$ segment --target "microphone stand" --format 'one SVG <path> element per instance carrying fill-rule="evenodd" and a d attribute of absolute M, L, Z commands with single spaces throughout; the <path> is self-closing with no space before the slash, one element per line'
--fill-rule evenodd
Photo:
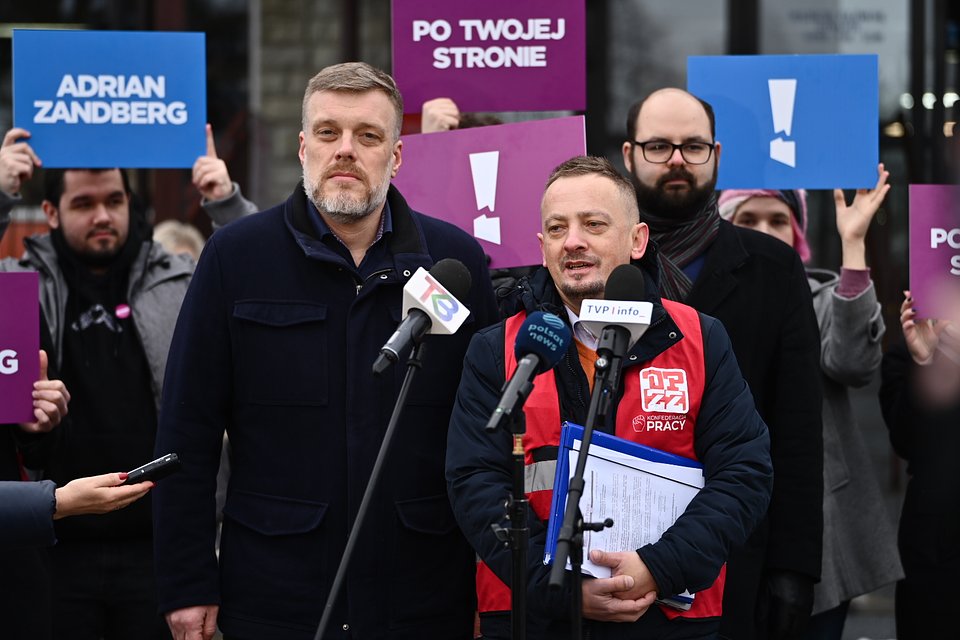
<path fill-rule="evenodd" d="M 598 346 L 593 389 L 574 474 L 570 480 L 562 525 L 559 531 L 549 582 L 550 587 L 554 589 L 562 588 L 567 559 L 571 562 L 572 597 L 571 602 L 571 639 L 576 640 L 582 639 L 582 587 L 583 531 L 602 531 L 605 527 L 613 527 L 613 521 L 608 518 L 602 523 L 584 523 L 579 504 L 585 488 L 584 475 L 595 424 L 605 423 L 619 380 L 622 361 L 629 345 L 630 333 L 624 328 L 613 324 L 602 330 Z"/>
<path fill-rule="evenodd" d="M 386 457 L 414 378 L 416 371 L 422 368 L 422 361 L 425 345 L 418 341 L 414 345 L 407 363 L 407 370 L 375 462 L 347 541 L 339 566 L 326 601 L 325 608 L 313 640 L 321 640 L 332 616 L 333 608 L 346 576 L 347 569 L 359 536 L 359 532 L 370 506 L 371 501 L 381 475 Z"/>
<path fill-rule="evenodd" d="M 511 577 L 511 640 L 524 640 L 526 633 L 527 548 L 529 537 L 529 530 L 527 523 L 528 500 L 525 492 L 525 460 L 523 442 L 525 431 L 525 416 L 522 410 L 522 406 L 533 387 L 532 383 L 527 383 L 519 393 L 520 399 L 510 416 L 510 427 L 513 441 L 512 460 L 512 493 L 506 500 L 504 506 L 511 527 L 505 528 L 495 523 L 491 527 L 498 539 L 511 549 L 512 568 Z"/>

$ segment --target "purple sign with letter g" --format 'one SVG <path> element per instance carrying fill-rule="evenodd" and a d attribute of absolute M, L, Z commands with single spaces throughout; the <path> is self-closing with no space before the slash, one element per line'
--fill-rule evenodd
<path fill-rule="evenodd" d="M 0 423 L 21 423 L 34 421 L 32 392 L 34 383 L 39 377 L 39 323 L 38 274 L 34 272 L 20 273 L 0 273 L 0 365 Z"/>

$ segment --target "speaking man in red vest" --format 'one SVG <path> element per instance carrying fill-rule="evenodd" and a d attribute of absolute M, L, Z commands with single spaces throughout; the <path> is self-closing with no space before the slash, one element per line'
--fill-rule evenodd
<path fill-rule="evenodd" d="M 576 157 L 557 167 L 549 178 L 541 205 L 543 268 L 521 282 L 504 298 L 509 319 L 476 334 L 468 350 L 449 432 L 446 469 L 449 492 L 458 523 L 480 557 L 476 584 L 484 638 L 509 637 L 510 577 L 511 554 L 491 531 L 491 523 L 505 525 L 503 503 L 511 488 L 511 435 L 506 428 L 489 435 L 483 428 L 498 403 L 501 387 L 515 369 L 514 342 L 525 315 L 539 310 L 555 313 L 571 325 L 574 339 L 558 366 L 534 378 L 534 389 L 525 405 L 526 492 L 531 501 L 528 559 L 528 638 L 554 638 L 569 635 L 570 589 L 554 592 L 547 586 L 550 568 L 542 564 L 551 492 L 562 420 L 584 425 L 590 399 L 598 338 L 579 319 L 583 300 L 603 298 L 606 280 L 615 267 L 632 262 L 644 272 L 645 298 L 654 308 L 649 328 L 626 355 L 615 405 L 607 419 L 607 429 L 617 436 L 696 460 L 703 465 L 705 484 L 680 517 L 657 542 L 635 549 L 592 550 L 589 560 L 612 569 L 613 578 L 584 578 L 582 614 L 591 638 L 710 638 L 718 634 L 724 581 L 724 566 L 731 546 L 742 543 L 766 511 L 773 483 L 768 433 L 741 374 L 722 324 L 682 304 L 660 300 L 658 289 L 659 275 L 647 225 L 640 222 L 634 187 L 604 158 Z M 659 406 L 641 392 L 642 379 L 665 369 L 682 372 L 682 403 Z M 697 594 L 688 611 L 654 603 L 657 598 L 686 592 Z M 657 429 L 667 422 L 679 429 Z"/>

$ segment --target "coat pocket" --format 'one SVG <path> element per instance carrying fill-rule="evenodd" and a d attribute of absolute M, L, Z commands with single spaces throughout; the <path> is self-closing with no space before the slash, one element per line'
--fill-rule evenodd
<path fill-rule="evenodd" d="M 395 502 L 398 517 L 401 524 L 404 528 L 416 533 L 430 535 L 443 535 L 454 531 L 457 527 L 447 495 L 442 495 Z"/>
<path fill-rule="evenodd" d="M 391 625 L 398 628 L 412 625 L 426 628 L 444 618 L 461 618 L 470 621 L 474 607 L 474 589 L 475 555 L 458 530 L 446 493 L 433 496 L 395 502 L 397 518 L 394 544 L 390 567 L 393 587 L 390 591 L 390 609 Z M 442 580 L 444 587 L 437 589 L 438 580 Z"/>
<path fill-rule="evenodd" d="M 324 599 L 324 586 L 336 567 L 328 529 L 325 520 L 328 510 L 326 503 L 238 490 L 233 490 L 228 497 L 224 509 L 224 525 L 220 551 L 221 593 L 225 608 L 233 615 L 271 625 L 296 625 L 307 628 L 317 620 L 311 614 Z"/>
<path fill-rule="evenodd" d="M 234 336 L 233 353 L 235 360 L 234 372 L 238 398 L 247 403 L 274 405 L 325 406 L 328 400 L 328 387 L 326 305 L 305 301 L 249 300 L 236 302 L 233 311 Z"/>
<path fill-rule="evenodd" d="M 223 511 L 225 516 L 246 527 L 263 535 L 274 536 L 306 533 L 319 527 L 323 520 L 327 509 L 327 503 L 316 502 L 237 490 L 228 497 Z"/>

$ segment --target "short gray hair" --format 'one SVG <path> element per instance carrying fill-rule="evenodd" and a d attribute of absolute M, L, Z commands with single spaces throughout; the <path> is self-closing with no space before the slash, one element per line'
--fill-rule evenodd
<path fill-rule="evenodd" d="M 307 115 L 308 102 L 313 94 L 322 91 L 335 91 L 361 93 L 373 90 L 380 91 L 387 95 L 394 107 L 396 118 L 394 138 L 399 139 L 403 118 L 403 100 L 394 80 L 390 75 L 366 63 L 360 62 L 349 62 L 326 67 L 310 79 L 305 90 L 302 106 L 302 126 L 304 131 L 308 130 Z"/>

